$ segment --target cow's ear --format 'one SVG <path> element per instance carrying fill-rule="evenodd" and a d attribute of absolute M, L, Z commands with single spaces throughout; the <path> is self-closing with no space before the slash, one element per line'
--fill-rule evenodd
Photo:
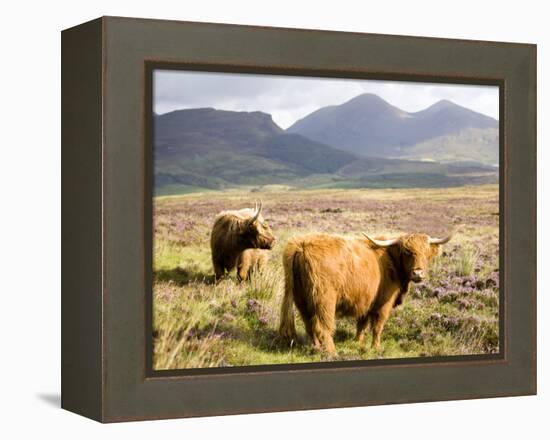
<path fill-rule="evenodd" d="M 431 258 L 436 256 L 439 255 L 440 247 L 440 245 L 436 244 L 430 244 L 430 250 L 431 252 L 429 257 Z"/>

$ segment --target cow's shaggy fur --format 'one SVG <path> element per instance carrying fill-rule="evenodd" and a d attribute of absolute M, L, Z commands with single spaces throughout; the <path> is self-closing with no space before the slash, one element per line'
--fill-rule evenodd
<path fill-rule="evenodd" d="M 365 327 L 371 322 L 374 347 L 379 347 L 381 332 L 393 308 L 401 303 L 412 281 L 420 281 L 426 272 L 429 260 L 438 252 L 439 244 L 430 244 L 430 236 L 423 234 L 402 235 L 394 244 L 382 246 L 367 238 L 352 238 L 323 234 L 316 234 L 290 239 L 284 251 L 283 260 L 285 279 L 285 290 L 281 310 L 280 335 L 287 340 L 296 339 L 293 304 L 298 308 L 307 332 L 315 346 L 332 354 L 336 353 L 333 338 L 336 314 L 356 318 L 356 336 L 359 341 L 363 340 Z"/>
<path fill-rule="evenodd" d="M 237 258 L 237 277 L 240 281 L 245 280 L 249 280 L 252 274 L 257 271 L 262 271 L 266 267 L 270 257 L 270 251 L 265 249 L 247 249 L 241 252 Z"/>

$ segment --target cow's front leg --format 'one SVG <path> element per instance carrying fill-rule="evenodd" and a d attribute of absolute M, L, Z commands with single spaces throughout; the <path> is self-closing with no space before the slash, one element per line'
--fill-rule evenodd
<path fill-rule="evenodd" d="M 372 343 L 372 347 L 378 349 L 380 348 L 380 339 L 382 331 L 387 320 L 390 314 L 393 307 L 393 301 L 387 303 L 377 311 L 371 314 L 372 320 L 372 332 L 373 338 Z"/>
<path fill-rule="evenodd" d="M 237 265 L 237 280 L 240 282 L 245 281 L 250 279 L 250 272 L 249 267 L 244 264 L 239 264 L 241 265 Z"/>
<path fill-rule="evenodd" d="M 360 343 L 364 342 L 364 331 L 366 328 L 368 324 L 368 316 L 362 316 L 364 317 L 360 317 L 357 321 L 356 328 L 356 341 Z"/>
<path fill-rule="evenodd" d="M 224 267 L 222 262 L 213 260 L 213 264 L 215 279 L 217 281 L 219 281 L 224 278 L 225 272 L 225 267 Z"/>

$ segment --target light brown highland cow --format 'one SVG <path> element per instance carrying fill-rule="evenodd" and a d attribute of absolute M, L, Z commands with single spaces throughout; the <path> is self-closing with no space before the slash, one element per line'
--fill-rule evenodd
<path fill-rule="evenodd" d="M 224 211 L 218 214 L 214 222 L 210 241 L 213 266 L 216 279 L 220 279 L 228 272 L 235 268 L 239 255 L 247 249 L 271 249 L 276 240 L 269 226 L 261 215 L 262 207 L 262 202 L 254 209 L 245 209 L 230 211 Z"/>
<path fill-rule="evenodd" d="M 323 234 L 300 236 L 289 241 L 283 253 L 285 280 L 285 291 L 281 310 L 280 335 L 287 340 L 296 339 L 293 304 L 298 308 L 304 322 L 306 330 L 315 347 L 321 348 L 330 354 L 336 354 L 332 335 L 335 329 L 335 314 L 354 317 L 357 321 L 356 338 L 363 341 L 366 325 L 371 322 L 373 338 L 372 345 L 378 349 L 380 345 L 380 335 L 393 308 L 401 302 L 411 282 L 418 282 L 424 279 L 430 259 L 438 253 L 439 246 L 449 241 L 451 237 L 439 239 L 423 234 L 409 234 L 391 240 L 375 239 L 366 235 L 362 238 L 352 238 Z"/>
<path fill-rule="evenodd" d="M 270 257 L 270 250 L 262 249 L 247 249 L 240 253 L 237 259 L 237 277 L 239 281 L 251 279 L 252 274 L 258 271 L 262 271 L 266 267 Z"/>

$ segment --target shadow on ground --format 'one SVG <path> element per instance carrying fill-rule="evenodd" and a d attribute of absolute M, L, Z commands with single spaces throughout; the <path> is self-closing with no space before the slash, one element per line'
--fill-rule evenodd
<path fill-rule="evenodd" d="M 201 282 L 210 285 L 215 283 L 215 278 L 213 274 L 204 272 L 186 269 L 186 268 L 177 267 L 172 269 L 164 269 L 158 270 L 153 273 L 154 282 L 171 282 L 178 286 L 183 286 L 197 282 Z"/>
<path fill-rule="evenodd" d="M 55 408 L 60 408 L 61 406 L 61 397 L 59 393 L 40 393 L 36 395 L 36 397 L 50 406 L 57 407 Z"/>

